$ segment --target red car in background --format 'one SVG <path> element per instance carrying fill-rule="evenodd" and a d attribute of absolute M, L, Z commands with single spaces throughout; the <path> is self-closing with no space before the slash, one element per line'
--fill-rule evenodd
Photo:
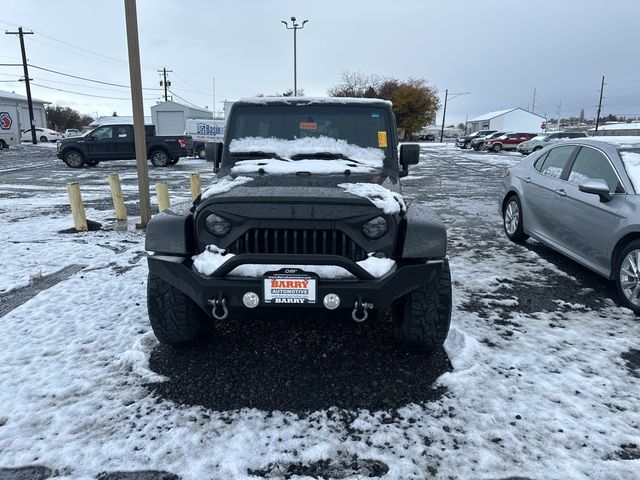
<path fill-rule="evenodd" d="M 508 133 L 499 137 L 485 141 L 484 149 L 495 152 L 499 152 L 503 150 L 515 150 L 520 143 L 527 141 L 534 137 L 537 134 L 523 133 Z"/>

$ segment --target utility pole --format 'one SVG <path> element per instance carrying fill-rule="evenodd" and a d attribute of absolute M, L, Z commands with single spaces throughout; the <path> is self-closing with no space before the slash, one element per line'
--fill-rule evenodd
<path fill-rule="evenodd" d="M 150 211 L 149 182 L 148 176 L 144 118 L 142 85 L 140 61 L 136 5 L 135 0 L 124 0 L 128 50 L 133 115 L 134 119 L 134 137 L 138 179 L 140 212 L 141 218 L 140 223 L 136 225 L 136 228 L 146 229 L 151 216 Z"/>
<path fill-rule="evenodd" d="M 446 110 L 448 99 L 448 89 L 446 89 L 445 94 L 445 98 L 442 123 L 441 129 L 440 142 L 442 143 L 443 139 L 443 135 L 445 126 Z M 452 93 L 452 100 L 462 95 L 470 94 L 472 92 L 463 92 L 459 93 Z"/>
<path fill-rule="evenodd" d="M 215 120 L 216 116 L 216 79 L 214 75 L 213 80 L 213 117 Z"/>
<path fill-rule="evenodd" d="M 603 95 L 603 91 L 605 79 L 605 76 L 603 76 L 602 79 L 600 93 L 599 102 L 596 121 L 595 131 L 596 133 L 598 132 L 601 110 Z"/>
<path fill-rule="evenodd" d="M 445 94 L 445 98 L 442 123 L 441 129 L 440 142 L 441 144 L 443 141 L 443 135 L 444 131 L 446 114 L 446 110 L 448 98 L 448 89 L 446 89 Z"/>
<path fill-rule="evenodd" d="M 296 35 L 298 29 L 303 29 L 305 24 L 308 23 L 308 20 L 304 20 L 301 25 L 296 23 L 296 17 L 291 17 L 290 19 L 292 23 L 292 27 L 290 27 L 286 21 L 281 21 L 281 23 L 285 24 L 286 29 L 293 30 L 294 34 L 294 84 L 293 97 L 297 96 L 297 46 Z"/>
<path fill-rule="evenodd" d="M 30 84 L 26 54 L 24 42 L 24 35 L 33 33 L 32 31 L 24 32 L 22 27 L 19 27 L 17 32 L 12 32 L 6 31 L 5 34 L 19 35 L 24 73 L 24 79 L 26 87 L 27 98 L 29 115 L 30 127 L 32 138 L 32 143 L 35 144 L 37 143 L 34 120 L 32 99 L 31 95 Z"/>
<path fill-rule="evenodd" d="M 535 109 L 536 93 L 536 87 L 534 87 L 533 96 L 532 107 L 531 112 L 534 113 L 535 113 Z"/>
<path fill-rule="evenodd" d="M 165 102 L 168 101 L 168 87 L 171 86 L 171 82 L 167 80 L 167 73 L 172 73 L 172 70 L 168 70 L 165 68 L 161 69 L 163 70 L 157 70 L 158 73 L 162 73 L 163 75 L 163 80 L 160 81 L 160 86 L 164 86 L 164 98 Z"/>

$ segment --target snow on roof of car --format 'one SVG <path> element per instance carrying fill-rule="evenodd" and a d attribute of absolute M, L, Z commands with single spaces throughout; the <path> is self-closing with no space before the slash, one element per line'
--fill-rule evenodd
<path fill-rule="evenodd" d="M 640 136 L 595 136 L 591 137 L 584 138 L 584 140 L 603 142 L 615 146 L 619 148 L 640 148 Z"/>
<path fill-rule="evenodd" d="M 627 173 L 633 185 L 635 192 L 638 193 L 640 192 L 640 153 L 624 151 L 620 154 Z"/>
<path fill-rule="evenodd" d="M 391 106 L 392 102 L 386 100 L 373 98 L 334 97 L 250 97 L 241 99 L 237 102 L 262 105 L 266 104 L 333 104 L 337 103 L 342 104 L 363 104 L 367 105 L 384 103 Z"/>

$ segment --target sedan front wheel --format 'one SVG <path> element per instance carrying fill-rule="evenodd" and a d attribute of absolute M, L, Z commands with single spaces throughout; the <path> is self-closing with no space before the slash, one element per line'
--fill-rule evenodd
<path fill-rule="evenodd" d="M 640 315 L 640 241 L 636 240 L 628 244 L 620 255 L 616 267 L 616 283 L 618 294 L 624 306 L 633 310 L 636 315 Z"/>
<path fill-rule="evenodd" d="M 506 235 L 513 241 L 518 242 L 526 240 L 529 236 L 524 233 L 523 226 L 523 217 L 521 204 L 517 195 L 512 195 L 506 202 L 503 213 L 503 225 Z"/>

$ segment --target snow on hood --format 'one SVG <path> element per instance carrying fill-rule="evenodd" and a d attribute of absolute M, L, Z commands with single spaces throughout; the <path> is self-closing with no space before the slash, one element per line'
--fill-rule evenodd
<path fill-rule="evenodd" d="M 343 183 L 337 185 L 352 195 L 368 199 L 372 203 L 377 207 L 383 210 L 385 214 L 397 214 L 406 211 L 406 205 L 401 194 L 392 191 L 378 184 L 360 183 Z"/>
<path fill-rule="evenodd" d="M 211 196 L 222 193 L 227 192 L 236 187 L 246 183 L 253 180 L 253 178 L 240 176 L 234 178 L 227 176 L 222 178 L 215 182 L 211 185 L 202 193 L 201 198 L 203 200 Z"/>
<path fill-rule="evenodd" d="M 261 168 L 267 173 L 283 174 L 304 171 L 315 173 L 341 173 L 348 169 L 355 173 L 366 173 L 382 168 L 385 154 L 383 150 L 369 147 L 365 148 L 350 144 L 343 140 L 322 136 L 320 137 L 310 137 L 291 140 L 275 138 L 253 137 L 248 137 L 232 140 L 229 147 L 230 153 L 253 152 L 261 152 L 277 155 L 281 159 L 253 159 L 236 162 L 231 172 L 238 173 L 249 173 L 256 172 Z M 350 160 L 338 159 L 312 159 L 291 160 L 292 155 L 311 155 L 320 153 L 326 153 L 345 156 Z"/>
<path fill-rule="evenodd" d="M 270 271 L 275 271 L 285 268 L 297 268 L 307 272 L 315 273 L 321 278 L 332 279 L 355 278 L 352 274 L 342 267 L 329 265 L 291 265 L 261 264 L 247 264 L 236 267 L 228 275 L 252 278 L 260 277 Z M 235 255 L 214 245 L 208 245 L 203 253 L 196 255 L 192 257 L 196 270 L 205 275 L 210 275 Z M 394 259 L 373 257 L 371 252 L 368 258 L 356 263 L 369 273 L 376 278 L 380 278 L 390 271 L 395 265 Z"/>

